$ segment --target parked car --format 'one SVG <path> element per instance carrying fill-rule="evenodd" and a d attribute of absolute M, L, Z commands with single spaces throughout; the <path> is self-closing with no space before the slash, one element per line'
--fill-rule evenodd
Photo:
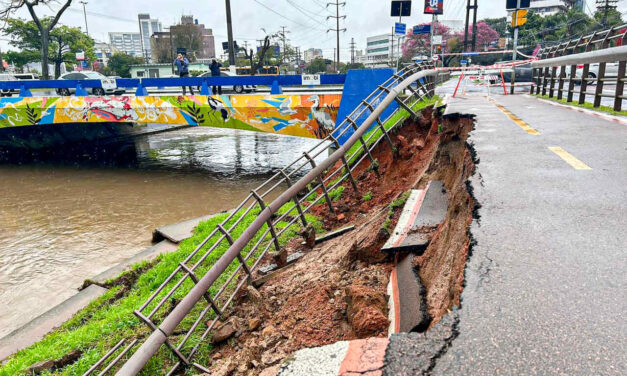
<path fill-rule="evenodd" d="M 3 89 L 1 90 L 0 91 L 0 97 L 4 97 L 7 96 L 9 97 L 19 92 L 19 90 L 17 89 Z M 0 81 L 18 81 L 14 74 L 3 73 L 1 74 L 0 75 Z"/>
<path fill-rule="evenodd" d="M 606 63 L 605 72 L 605 78 L 614 78 L 618 77 L 618 63 Z M 589 71 L 587 77 L 591 79 L 596 79 L 599 74 L 599 63 L 589 64 Z M 583 71 L 584 65 L 577 65 L 576 77 L 581 78 Z M 588 80 L 588 84 L 594 84 L 596 80 Z M 568 67 L 566 70 L 568 77 L 571 70 Z"/>
<path fill-rule="evenodd" d="M 39 78 L 39 76 L 33 73 L 15 73 L 14 76 L 19 80 L 38 80 Z"/>
<path fill-rule="evenodd" d="M 91 91 L 91 94 L 96 95 L 117 95 L 125 93 L 125 89 L 117 87 L 115 78 L 110 78 L 105 76 L 100 73 L 92 71 L 83 71 L 79 72 L 70 72 L 62 75 L 57 79 L 62 80 L 101 80 L 102 84 L 102 88 L 91 88 L 85 90 Z M 77 88 L 73 87 L 71 88 L 66 88 L 56 89 L 57 95 L 67 96 L 74 94 Z"/>
<path fill-rule="evenodd" d="M 515 72 L 515 82 L 532 82 L 533 78 L 532 73 L 533 75 L 533 70 L 529 64 L 524 64 L 514 68 Z M 506 83 L 511 82 L 512 68 L 503 71 L 503 78 Z"/>
<path fill-rule="evenodd" d="M 233 85 L 235 86 L 227 85 L 222 85 L 223 91 L 233 91 L 239 94 L 244 92 L 248 93 L 252 92 L 256 90 L 256 86 L 252 85 Z M 233 77 L 237 76 L 229 72 L 225 71 L 221 71 L 221 77 Z M 197 77 L 211 77 L 211 72 L 206 72 Z M 197 88 L 200 90 L 200 87 Z"/>

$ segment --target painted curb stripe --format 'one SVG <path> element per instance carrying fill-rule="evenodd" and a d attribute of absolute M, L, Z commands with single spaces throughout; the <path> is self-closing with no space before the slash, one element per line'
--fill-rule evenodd
<path fill-rule="evenodd" d="M 540 98 L 526 94 L 525 96 L 530 98 L 534 98 L 544 103 L 554 106 L 564 108 L 581 113 L 592 116 L 623 125 L 627 125 L 627 119 L 622 118 L 620 117 L 602 113 L 592 110 L 581 108 L 575 106 L 556 102 L 542 98 Z"/>
<path fill-rule="evenodd" d="M 549 149 L 561 158 L 575 169 L 578 170 L 591 170 L 593 169 L 560 147 L 549 147 Z"/>
<path fill-rule="evenodd" d="M 365 375 L 372 376 L 379 376 L 383 374 L 383 370 L 385 363 L 385 355 L 389 342 L 389 338 L 367 338 L 369 339 L 355 340 L 350 342 L 346 354 L 338 372 L 339 376 Z"/>

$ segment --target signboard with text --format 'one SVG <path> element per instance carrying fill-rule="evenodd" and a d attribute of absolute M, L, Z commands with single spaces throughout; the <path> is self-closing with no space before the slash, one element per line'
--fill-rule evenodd
<path fill-rule="evenodd" d="M 417 25 L 413 27 L 413 33 L 414 35 L 423 34 L 429 34 L 431 31 L 431 25 L 427 24 L 425 25 Z"/>
<path fill-rule="evenodd" d="M 302 85 L 320 85 L 320 75 L 316 74 L 311 74 L 307 75 L 301 75 Z"/>
<path fill-rule="evenodd" d="M 443 0 L 425 0 L 425 4 L 424 11 L 425 14 L 437 14 L 435 15 L 443 14 Z"/>
<path fill-rule="evenodd" d="M 434 35 L 432 41 L 433 44 L 436 45 L 441 45 L 443 41 L 442 35 Z"/>
<path fill-rule="evenodd" d="M 396 24 L 395 22 L 395 34 L 398 35 L 405 35 L 406 33 L 406 24 L 397 22 Z"/>

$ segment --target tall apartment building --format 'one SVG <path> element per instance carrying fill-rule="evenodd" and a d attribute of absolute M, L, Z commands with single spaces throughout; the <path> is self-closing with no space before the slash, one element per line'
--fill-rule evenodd
<path fill-rule="evenodd" d="M 111 46 L 113 46 L 115 50 L 124 53 L 138 57 L 144 56 L 143 47 L 141 40 L 141 36 L 139 32 L 109 32 L 109 38 Z"/>
<path fill-rule="evenodd" d="M 322 49 L 308 48 L 310 49 L 305 50 L 304 53 L 304 59 L 305 63 L 309 63 L 313 60 L 317 58 L 323 58 L 323 53 Z"/>
<path fill-rule="evenodd" d="M 399 38 L 395 37 L 393 40 L 391 34 L 383 34 L 375 36 L 369 37 L 367 39 L 366 56 L 365 65 L 369 67 L 375 67 L 388 66 L 389 63 L 399 57 Z"/>
<path fill-rule="evenodd" d="M 141 38 L 142 47 L 144 52 L 145 59 L 149 62 L 151 62 L 151 42 L 150 38 L 154 33 L 162 31 L 162 25 L 158 19 L 151 19 L 149 14 L 138 14 L 138 18 Z"/>

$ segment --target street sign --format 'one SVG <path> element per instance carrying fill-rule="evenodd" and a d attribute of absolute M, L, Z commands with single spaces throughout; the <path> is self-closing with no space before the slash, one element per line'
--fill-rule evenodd
<path fill-rule="evenodd" d="M 391 16 L 394 17 L 407 17 L 411 16 L 411 1 L 392 1 L 391 6 Z"/>
<path fill-rule="evenodd" d="M 437 55 L 433 55 L 432 58 L 433 61 L 437 61 L 439 60 L 439 56 Z"/>
<path fill-rule="evenodd" d="M 463 59 L 460 61 L 461 65 L 466 65 L 468 64 L 468 60 Z"/>
<path fill-rule="evenodd" d="M 431 30 L 431 25 L 427 24 L 425 25 L 417 25 L 413 27 L 413 33 L 414 35 L 423 34 L 430 34 Z"/>
<path fill-rule="evenodd" d="M 433 45 L 441 45 L 443 40 L 442 35 L 434 35 L 432 41 Z"/>
<path fill-rule="evenodd" d="M 81 61 L 85 60 L 85 53 L 83 52 L 77 52 L 76 55 L 76 59 L 77 61 Z"/>
<path fill-rule="evenodd" d="M 397 22 L 396 24 L 395 22 L 395 34 L 398 35 L 405 35 L 406 33 L 406 24 Z"/>
<path fill-rule="evenodd" d="M 530 0 L 520 0 L 520 4 L 521 4 L 520 8 L 517 7 L 517 4 L 518 0 L 506 0 L 506 9 L 509 10 L 522 9 L 529 8 L 530 6 Z"/>
<path fill-rule="evenodd" d="M 443 14 L 443 0 L 425 0 L 425 4 L 424 11 L 425 14 Z"/>
<path fill-rule="evenodd" d="M 316 74 L 310 75 L 305 75 L 305 74 L 301 76 L 302 84 L 303 85 L 320 85 L 320 75 Z"/>

